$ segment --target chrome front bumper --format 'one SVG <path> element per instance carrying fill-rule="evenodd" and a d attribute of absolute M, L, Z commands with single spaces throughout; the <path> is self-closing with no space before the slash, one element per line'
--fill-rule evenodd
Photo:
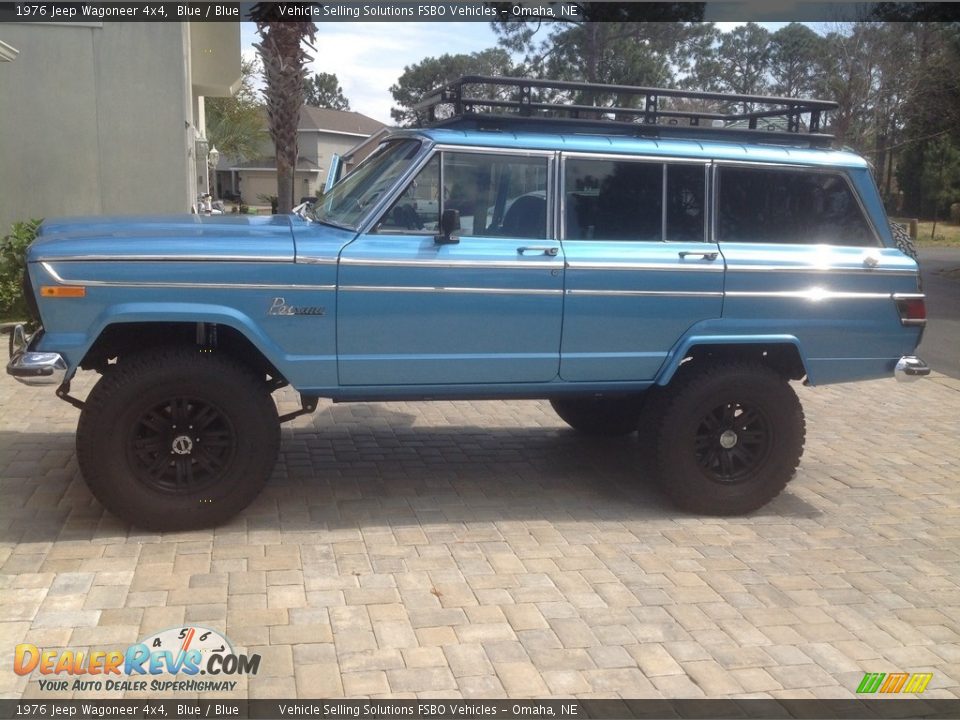
<path fill-rule="evenodd" d="M 910 382 L 929 375 L 931 371 L 930 367 L 921 359 L 915 356 L 904 356 L 896 364 L 894 373 L 897 380 L 901 382 Z"/>
<path fill-rule="evenodd" d="M 59 353 L 36 352 L 28 350 L 34 336 L 27 336 L 22 325 L 17 325 L 12 331 L 9 346 L 10 359 L 7 365 L 7 373 L 22 383 L 29 385 L 60 385 L 64 382 L 68 367 L 63 357 Z"/>

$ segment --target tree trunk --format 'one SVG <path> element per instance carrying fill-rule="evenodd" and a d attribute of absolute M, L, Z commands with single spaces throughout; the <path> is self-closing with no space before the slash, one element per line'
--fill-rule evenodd
<path fill-rule="evenodd" d="M 304 101 L 304 80 L 306 76 L 305 64 L 310 58 L 301 46 L 304 40 L 314 38 L 316 27 L 313 23 L 269 22 L 257 22 L 262 41 L 254 46 L 260 51 L 263 62 L 266 85 L 265 92 L 270 133 L 275 145 L 276 151 L 278 213 L 289 213 L 294 204 L 294 175 L 298 156 L 297 131 L 301 109 Z"/>

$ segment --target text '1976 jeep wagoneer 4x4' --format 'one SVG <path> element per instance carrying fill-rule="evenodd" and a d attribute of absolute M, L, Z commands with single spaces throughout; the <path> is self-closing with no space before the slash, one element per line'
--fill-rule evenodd
<path fill-rule="evenodd" d="M 165 217 L 47 221 L 29 251 L 26 287 L 43 328 L 30 337 L 20 330 L 7 371 L 26 383 L 56 383 L 58 396 L 81 408 L 77 437 L 79 468 L 96 498 L 114 514 L 146 529 L 186 529 L 220 523 L 248 506 L 268 480 L 279 452 L 281 422 L 314 409 L 321 397 L 341 401 L 527 398 L 549 399 L 561 419 L 582 433 L 625 435 L 642 427 L 652 449 L 658 483 L 682 510 L 730 515 L 755 510 L 779 494 L 794 474 L 802 454 L 806 424 L 790 380 L 821 384 L 930 372 L 913 354 L 926 320 L 916 261 L 898 247 L 865 160 L 834 148 L 820 127 L 833 102 L 472 76 L 433 91 L 421 105 L 425 129 L 391 131 L 371 155 L 308 207 L 270 218 Z M 301 394 L 303 410 L 280 417 L 270 393 L 288 384 Z M 84 401 L 70 396 L 70 380 L 80 368 L 103 374 Z"/>

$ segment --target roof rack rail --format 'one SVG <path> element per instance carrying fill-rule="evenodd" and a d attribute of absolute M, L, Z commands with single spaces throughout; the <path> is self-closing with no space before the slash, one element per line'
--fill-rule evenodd
<path fill-rule="evenodd" d="M 822 147 L 830 145 L 834 137 L 820 132 L 826 113 L 839 107 L 834 101 L 710 92 L 524 78 L 467 75 L 431 91 L 413 108 L 425 124 L 436 127 L 469 127 L 492 129 L 515 127 L 518 122 L 550 126 L 573 126 L 580 132 L 628 134 L 649 137 L 708 137 Z"/>

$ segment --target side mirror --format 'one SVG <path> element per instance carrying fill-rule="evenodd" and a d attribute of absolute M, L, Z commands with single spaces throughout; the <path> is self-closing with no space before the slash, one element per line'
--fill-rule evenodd
<path fill-rule="evenodd" d="M 459 209 L 447 209 L 443 211 L 440 221 L 440 233 L 435 238 L 435 243 L 439 245 L 454 244 L 459 244 L 459 237 L 452 234 L 461 229 Z"/>

